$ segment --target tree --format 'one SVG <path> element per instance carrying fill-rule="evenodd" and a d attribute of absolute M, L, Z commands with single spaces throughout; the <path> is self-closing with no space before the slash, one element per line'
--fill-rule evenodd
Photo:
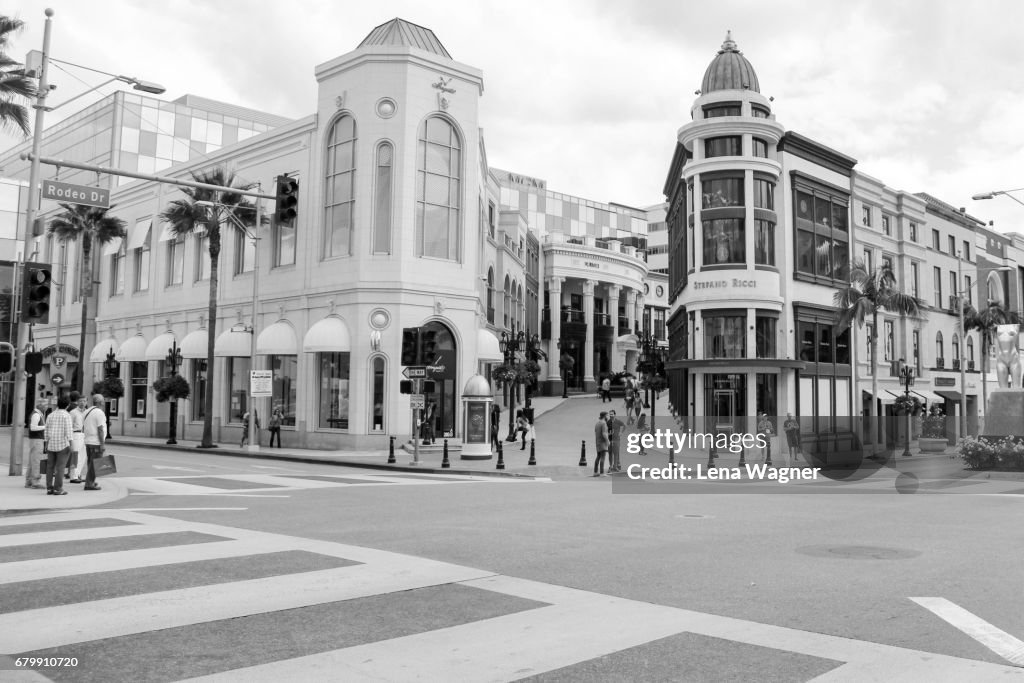
<path fill-rule="evenodd" d="M 62 240 L 81 241 L 82 258 L 79 276 L 81 307 L 79 342 L 80 360 L 78 370 L 73 380 L 73 389 L 81 391 L 84 385 L 84 364 L 86 360 L 86 336 L 89 311 L 89 302 L 93 294 L 93 287 L 95 280 L 93 272 L 92 254 L 94 244 L 104 245 L 118 238 L 124 239 L 126 233 L 125 220 L 107 214 L 114 207 L 104 208 L 75 204 L 59 203 L 64 212 L 50 220 L 48 231 Z"/>
<path fill-rule="evenodd" d="M 208 171 L 191 174 L 196 182 L 221 187 L 226 189 L 186 188 L 181 189 L 188 199 L 172 200 L 160 215 L 161 219 L 169 224 L 171 230 L 175 235 L 198 234 L 202 233 L 207 241 L 210 264 L 207 343 L 207 381 L 205 385 L 205 395 L 202 399 L 205 404 L 203 433 L 200 448 L 214 448 L 212 436 L 212 411 L 214 387 L 214 352 L 216 336 L 219 259 L 221 248 L 221 227 L 225 225 L 234 226 L 236 221 L 246 226 L 253 226 L 255 222 L 254 205 L 236 190 L 245 189 L 237 184 L 233 173 L 220 167 Z"/>
<path fill-rule="evenodd" d="M 980 366 L 983 384 L 983 404 L 987 413 L 987 393 L 988 358 L 990 354 L 990 347 L 998 325 L 1007 324 L 1018 324 L 1022 322 L 1021 317 L 1014 311 L 1007 310 L 997 301 L 987 301 L 987 307 L 979 311 L 969 304 L 964 308 L 964 328 L 961 332 L 964 339 L 960 342 L 966 345 L 966 330 L 978 330 L 981 334 L 981 361 Z M 961 391 L 966 390 L 962 386 Z"/>
<path fill-rule="evenodd" d="M 33 98 L 37 93 L 33 80 L 25 76 L 22 65 L 8 56 L 7 52 L 10 46 L 9 40 L 11 34 L 20 31 L 24 26 L 23 21 L 0 15 L 0 126 L 10 129 L 17 129 L 27 136 L 30 132 L 28 108 L 25 104 L 18 104 L 17 98 Z"/>
<path fill-rule="evenodd" d="M 868 416 L 875 418 L 878 392 L 877 351 L 879 311 L 883 310 L 903 318 L 923 319 L 924 301 L 900 291 L 892 266 L 886 262 L 869 273 L 862 261 L 856 261 L 852 266 L 849 284 L 841 288 L 834 294 L 833 301 L 836 308 L 836 322 L 841 332 L 855 324 L 862 329 L 869 316 L 871 320 L 870 356 L 872 383 L 872 397 Z"/>

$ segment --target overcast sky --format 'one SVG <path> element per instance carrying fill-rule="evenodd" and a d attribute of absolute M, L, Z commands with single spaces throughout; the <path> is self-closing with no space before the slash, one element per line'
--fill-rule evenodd
<path fill-rule="evenodd" d="M 259 0 L 61 0 L 13 2 L 2 10 L 25 21 L 27 29 L 13 38 L 13 58 L 41 48 L 45 7 L 55 9 L 51 55 L 57 58 L 166 85 L 168 100 L 191 93 L 296 118 L 311 114 L 315 105 L 314 66 L 354 49 L 374 27 L 397 16 L 432 29 L 454 59 L 482 70 L 485 84 L 481 115 L 490 165 L 547 180 L 552 190 L 601 201 L 646 206 L 663 201 L 662 191 L 678 128 L 690 120 L 689 111 L 706 68 L 729 31 L 758 74 L 762 93 L 774 97 L 773 112 L 783 125 L 858 160 L 857 169 L 899 190 L 928 192 L 1005 231 L 1024 232 L 1024 207 L 1006 197 L 972 202 L 972 193 L 1024 187 L 1024 4 L 1018 0 L 933 1 L 923 0 L 778 0 L 771 2 L 648 0 L 449 1 Z M 50 80 L 60 86 L 49 101 L 52 106 L 105 79 L 97 74 L 69 68 L 70 74 L 52 69 Z M 47 118 L 48 125 L 74 111 L 77 103 Z M 95 93 L 80 100 L 82 107 L 99 98 Z"/>

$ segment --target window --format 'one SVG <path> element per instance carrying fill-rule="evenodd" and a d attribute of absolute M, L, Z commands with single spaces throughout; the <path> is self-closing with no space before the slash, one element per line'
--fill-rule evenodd
<path fill-rule="evenodd" d="M 942 281 L 941 268 L 935 266 L 933 270 L 935 291 L 934 294 L 934 304 L 935 308 L 939 309 L 943 308 L 942 291 Z"/>
<path fill-rule="evenodd" d="M 496 230 L 496 208 L 494 202 L 488 202 L 488 212 L 487 216 L 488 232 L 489 236 L 493 239 L 495 238 Z"/>
<path fill-rule="evenodd" d="M 148 362 L 144 361 L 134 361 L 130 363 L 130 370 L 131 374 L 130 379 L 131 388 L 129 414 L 133 418 L 145 418 L 147 410 L 148 374 Z"/>
<path fill-rule="evenodd" d="M 487 322 L 493 324 L 494 322 L 494 317 L 495 313 L 494 308 L 494 273 L 493 268 L 489 268 L 487 278 Z"/>
<path fill-rule="evenodd" d="M 245 231 L 238 229 L 233 230 L 235 237 L 235 267 L 234 271 L 235 275 L 253 271 L 255 256 L 255 241 L 248 236 Z"/>
<path fill-rule="evenodd" d="M 910 266 L 911 268 L 911 293 L 914 298 L 919 298 L 919 264 L 916 262 L 911 262 Z"/>
<path fill-rule="evenodd" d="M 909 240 L 916 242 L 917 240 L 917 227 L 918 227 L 916 222 L 909 222 Z"/>
<path fill-rule="evenodd" d="M 148 290 L 149 285 L 151 246 L 151 231 L 152 221 L 150 217 L 136 222 L 131 236 L 133 243 L 133 255 L 135 275 L 133 286 L 133 291 L 140 292 Z M 141 236 L 141 242 L 135 241 Z"/>
<path fill-rule="evenodd" d="M 250 380 L 251 359 L 244 357 L 227 357 L 227 375 L 229 383 L 229 404 L 227 414 L 227 422 L 241 422 L 244 413 L 248 410 L 248 400 Z"/>
<path fill-rule="evenodd" d="M 119 295 L 124 293 L 125 268 L 126 246 L 123 239 L 117 252 L 111 256 L 111 295 Z"/>
<path fill-rule="evenodd" d="M 742 156 L 742 136 L 722 136 L 720 137 L 709 138 L 705 140 L 705 158 L 709 158 L 725 156 Z"/>
<path fill-rule="evenodd" d="M 192 368 L 190 401 L 192 414 L 190 418 L 194 421 L 200 421 L 204 419 L 205 415 L 205 399 L 207 375 L 207 359 L 195 359 L 191 361 Z"/>
<path fill-rule="evenodd" d="M 882 265 L 883 269 L 890 271 L 895 276 L 892 257 L 888 255 L 883 255 L 882 260 Z"/>
<path fill-rule="evenodd" d="M 873 252 L 871 249 L 865 248 L 863 252 L 863 264 L 866 271 L 869 274 L 873 272 Z"/>
<path fill-rule="evenodd" d="M 955 306 L 953 302 L 953 298 L 957 297 L 958 293 L 957 280 L 957 273 L 954 271 L 950 271 L 949 275 L 950 293 L 951 300 L 949 306 L 952 310 Z"/>
<path fill-rule="evenodd" d="M 870 206 L 862 206 L 862 224 L 867 227 L 870 227 L 872 224 L 872 212 Z"/>
<path fill-rule="evenodd" d="M 390 254 L 391 246 L 392 216 L 393 154 L 393 146 L 386 142 L 379 145 L 377 149 L 376 174 L 374 192 L 374 222 L 373 253 L 382 254 Z"/>
<path fill-rule="evenodd" d="M 886 361 L 890 361 L 894 360 L 894 346 L 895 342 L 894 337 L 894 323 L 890 320 L 884 320 L 884 357 Z"/>
<path fill-rule="evenodd" d="M 324 258 L 350 255 L 354 209 L 354 190 L 356 129 L 354 118 L 348 115 L 343 115 L 334 122 L 328 136 L 328 143 L 326 152 L 325 215 Z"/>
<path fill-rule="evenodd" d="M 825 188 L 821 188 L 799 185 L 795 191 L 797 259 L 797 275 L 804 275 L 806 279 L 826 279 L 832 281 L 845 281 L 848 277 L 849 247 L 847 199 L 833 194 Z"/>
<path fill-rule="evenodd" d="M 755 264 L 764 265 L 775 266 L 775 235 L 774 237 L 775 224 L 770 221 L 762 219 L 755 219 Z"/>
<path fill-rule="evenodd" d="M 951 354 L 953 363 L 952 364 L 954 369 L 959 369 L 961 360 L 960 351 L 960 343 L 958 335 L 954 333 L 951 342 Z"/>
<path fill-rule="evenodd" d="M 764 140 L 757 138 L 752 138 L 752 153 L 754 157 L 767 158 L 768 156 L 768 143 Z"/>
<path fill-rule="evenodd" d="M 167 263 L 168 267 L 167 282 L 168 285 L 179 285 L 183 283 L 185 248 L 185 244 L 184 235 L 173 236 L 167 243 L 168 247 L 167 253 L 168 257 Z"/>
<path fill-rule="evenodd" d="M 941 332 L 936 332 L 936 368 L 940 369 L 944 367 L 944 350 L 943 337 Z"/>
<path fill-rule="evenodd" d="M 913 330 L 912 335 L 912 343 L 913 347 L 912 351 L 913 355 L 913 362 L 916 373 L 919 377 L 921 374 L 920 341 L 920 334 L 919 330 Z"/>
<path fill-rule="evenodd" d="M 965 342 L 966 346 L 967 367 L 966 370 L 974 370 L 975 366 L 974 353 L 974 345 L 972 337 L 967 337 Z"/>
<path fill-rule="evenodd" d="M 890 216 L 882 214 L 882 230 L 883 234 L 887 236 L 891 236 Z"/>
<path fill-rule="evenodd" d="M 703 235 L 703 257 L 705 265 L 720 264 L 745 264 L 745 246 L 744 223 L 743 218 L 727 218 L 702 221 Z"/>
<path fill-rule="evenodd" d="M 317 353 L 319 373 L 319 407 L 318 424 L 319 428 L 338 429 L 347 429 L 349 425 L 349 370 L 350 354 L 346 352 L 335 352 L 331 353 Z"/>
<path fill-rule="evenodd" d="M 372 403 L 373 409 L 372 414 L 371 431 L 376 432 L 383 432 L 385 429 L 384 407 L 385 403 L 385 360 L 379 356 L 373 359 L 372 370 L 373 374 L 372 381 Z"/>
<path fill-rule="evenodd" d="M 970 275 L 965 275 L 964 291 L 966 299 L 968 304 L 973 306 L 972 283 L 972 279 Z"/>
<path fill-rule="evenodd" d="M 751 113 L 752 117 L 757 118 L 769 118 L 770 112 L 767 108 L 752 103 L 751 108 Z M 773 415 L 776 413 L 768 413 Z"/>
<path fill-rule="evenodd" d="M 967 261 L 971 261 L 971 255 L 970 242 L 964 239 L 963 244 L 963 250 L 962 257 Z"/>
<path fill-rule="evenodd" d="M 777 317 L 760 312 L 757 313 L 755 326 L 756 334 L 756 350 L 757 358 L 777 358 L 776 338 L 777 328 Z"/>
<path fill-rule="evenodd" d="M 744 198 L 743 179 L 738 177 L 722 177 L 720 178 L 711 178 L 702 180 L 702 209 L 744 206 Z"/>
<path fill-rule="evenodd" d="M 196 255 L 195 278 L 197 281 L 209 279 L 211 263 L 209 249 L 209 239 L 207 233 L 196 234 Z"/>
<path fill-rule="evenodd" d="M 436 116 L 427 119 L 421 128 L 417 154 L 418 170 L 417 174 L 416 239 L 417 255 L 457 261 L 459 251 L 459 237 L 462 157 L 460 140 L 455 128 L 446 120 Z"/>
<path fill-rule="evenodd" d="M 754 183 L 754 207 L 775 211 L 774 194 L 775 184 L 768 180 L 755 178 Z"/>
<path fill-rule="evenodd" d="M 282 426 L 295 426 L 296 397 L 297 357 L 293 355 L 269 355 L 268 360 L 268 367 L 272 372 L 272 408 L 280 407 L 283 415 Z M 269 422 L 269 416 L 264 420 Z"/>
<path fill-rule="evenodd" d="M 703 108 L 704 118 L 711 118 L 727 116 L 742 116 L 740 103 L 736 102 L 734 103 L 719 103 L 707 106 Z"/>
<path fill-rule="evenodd" d="M 737 313 L 708 315 L 703 317 L 704 335 L 704 354 L 706 359 L 717 358 L 746 358 L 746 311 Z"/>
<path fill-rule="evenodd" d="M 797 341 L 800 359 L 812 363 L 827 363 L 850 364 L 849 344 L 850 332 L 849 328 L 837 335 L 832 324 L 820 319 L 802 319 L 797 322 Z M 866 339 L 871 340 L 871 325 L 866 325 Z"/>
<path fill-rule="evenodd" d="M 952 235 L 948 235 L 948 252 L 951 256 L 956 254 L 956 244 L 955 246 L 956 238 Z"/>
<path fill-rule="evenodd" d="M 940 232 L 936 229 L 932 229 L 932 248 L 936 251 L 941 251 L 940 242 Z"/>

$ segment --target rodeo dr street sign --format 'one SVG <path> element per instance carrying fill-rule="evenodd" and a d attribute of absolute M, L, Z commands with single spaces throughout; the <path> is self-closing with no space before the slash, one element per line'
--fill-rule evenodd
<path fill-rule="evenodd" d="M 42 185 L 42 198 L 51 199 L 68 203 L 79 204 L 103 208 L 110 208 L 109 190 L 102 188 L 65 183 L 53 180 L 43 180 Z"/>

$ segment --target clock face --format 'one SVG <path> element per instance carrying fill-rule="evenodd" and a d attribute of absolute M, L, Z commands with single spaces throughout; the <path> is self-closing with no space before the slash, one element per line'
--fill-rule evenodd
<path fill-rule="evenodd" d="M 658 285 L 656 289 L 656 296 L 660 297 L 664 295 L 664 290 L 663 286 Z"/>

